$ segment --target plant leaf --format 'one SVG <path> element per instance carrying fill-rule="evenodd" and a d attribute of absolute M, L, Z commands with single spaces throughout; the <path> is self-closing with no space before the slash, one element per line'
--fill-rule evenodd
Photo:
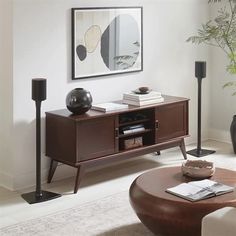
<path fill-rule="evenodd" d="M 235 64 L 231 64 L 227 66 L 227 71 L 231 74 L 236 74 L 236 65 Z"/>
<path fill-rule="evenodd" d="M 234 82 L 227 82 L 227 83 L 223 85 L 223 88 L 229 87 L 234 85 Z"/>

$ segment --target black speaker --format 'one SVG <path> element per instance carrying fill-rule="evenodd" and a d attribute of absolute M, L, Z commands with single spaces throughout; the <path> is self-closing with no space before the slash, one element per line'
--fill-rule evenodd
<path fill-rule="evenodd" d="M 206 76 L 206 62 L 204 61 L 196 61 L 195 64 L 195 77 L 198 78 L 205 78 Z"/>
<path fill-rule="evenodd" d="M 32 100 L 37 101 L 42 101 L 46 100 L 46 79 L 40 78 L 34 78 L 36 79 L 32 79 Z"/>

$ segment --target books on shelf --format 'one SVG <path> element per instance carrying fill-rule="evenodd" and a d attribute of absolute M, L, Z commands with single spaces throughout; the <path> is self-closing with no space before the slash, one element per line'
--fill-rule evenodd
<path fill-rule="evenodd" d="M 123 134 L 128 134 L 137 132 L 142 131 L 146 130 L 145 129 L 145 128 L 143 124 L 141 124 L 137 125 L 127 126 L 123 128 L 122 129 Z"/>
<path fill-rule="evenodd" d="M 103 103 L 92 105 L 92 108 L 91 109 L 99 111 L 106 112 L 118 110 L 127 109 L 128 107 L 128 105 L 127 104 L 123 104 L 111 102 L 106 102 L 108 103 Z"/>
<path fill-rule="evenodd" d="M 126 100 L 126 99 L 129 100 L 140 101 L 149 100 L 156 99 L 161 97 L 161 93 L 160 92 L 152 91 L 147 94 L 137 94 L 134 92 L 124 93 L 123 95 L 123 99 Z"/>
<path fill-rule="evenodd" d="M 171 188 L 169 188 L 165 191 L 172 194 L 190 201 L 197 201 L 201 200 L 220 195 L 230 192 L 234 191 L 234 187 L 229 186 L 224 184 L 213 181 L 212 180 L 204 179 L 205 180 L 197 181 L 192 181 L 187 183 L 183 183 Z"/>
<path fill-rule="evenodd" d="M 164 101 L 164 99 L 161 95 L 161 97 L 145 100 L 141 100 L 139 101 L 137 100 L 127 99 L 123 99 L 123 103 L 126 104 L 137 106 L 141 106 L 154 104 L 159 103 Z"/>

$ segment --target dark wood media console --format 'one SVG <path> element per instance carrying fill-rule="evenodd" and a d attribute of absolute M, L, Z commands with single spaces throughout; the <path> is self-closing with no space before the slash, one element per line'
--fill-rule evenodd
<path fill-rule="evenodd" d="M 72 115 L 67 109 L 48 112 L 46 112 L 46 156 L 50 157 L 51 161 L 48 179 L 49 184 L 52 179 L 58 163 L 60 162 L 77 168 L 77 174 L 74 189 L 74 193 L 78 192 L 79 185 L 82 177 L 85 171 L 86 167 L 110 162 L 116 159 L 125 159 L 153 152 L 159 152 L 164 149 L 176 146 L 179 146 L 185 159 L 187 158 L 185 148 L 184 138 L 188 136 L 188 103 L 189 99 L 185 98 L 169 96 L 164 96 L 164 102 L 141 107 L 131 106 L 127 109 L 104 113 L 92 110 L 82 115 Z M 132 130 L 132 132 L 124 132 L 124 130 L 131 129 L 136 125 L 141 126 L 141 130 Z"/>

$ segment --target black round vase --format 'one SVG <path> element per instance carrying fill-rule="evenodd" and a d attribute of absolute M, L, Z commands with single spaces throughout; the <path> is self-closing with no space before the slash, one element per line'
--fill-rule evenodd
<path fill-rule="evenodd" d="M 235 154 L 236 152 L 236 115 L 234 115 L 233 118 L 230 128 L 231 138 L 234 151 Z"/>
<path fill-rule="evenodd" d="M 92 97 L 89 91 L 86 90 L 82 88 L 75 88 L 67 94 L 66 99 L 66 103 L 67 109 L 73 113 L 78 115 L 86 113 L 91 107 L 92 105 Z"/>

